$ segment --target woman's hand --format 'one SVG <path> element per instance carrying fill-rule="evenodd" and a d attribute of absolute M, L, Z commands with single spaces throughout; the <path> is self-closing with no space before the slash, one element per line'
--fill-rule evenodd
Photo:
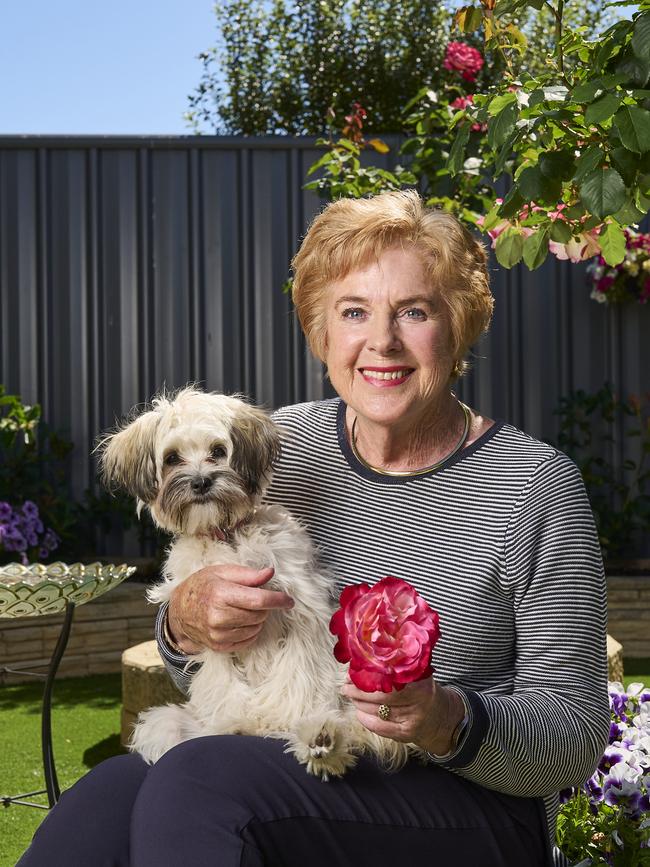
<path fill-rule="evenodd" d="M 283 592 L 263 588 L 273 575 L 275 570 L 271 567 L 260 570 L 234 565 L 216 565 L 205 567 L 191 575 L 171 593 L 167 616 L 171 637 L 185 654 L 194 654 L 206 649 L 223 652 L 240 651 L 255 643 L 270 610 L 294 607 L 292 597 Z"/>
<path fill-rule="evenodd" d="M 402 691 L 366 693 L 356 687 L 349 679 L 340 692 L 352 701 L 356 709 L 359 721 L 369 730 L 381 736 L 405 743 L 412 743 L 436 755 L 447 755 L 451 750 L 454 731 L 465 715 L 464 703 L 457 692 L 438 685 L 432 677 L 406 685 Z M 384 720 L 379 717 L 378 710 L 381 705 L 387 705 L 390 709 L 388 719 Z"/>

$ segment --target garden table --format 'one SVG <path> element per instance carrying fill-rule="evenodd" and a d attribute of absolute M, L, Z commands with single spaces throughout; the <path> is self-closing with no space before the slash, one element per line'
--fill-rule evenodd
<path fill-rule="evenodd" d="M 30 668 L 16 670 L 0 665 L 0 675 L 15 672 L 45 679 L 41 715 L 41 739 L 46 789 L 12 796 L 0 796 L 3 807 L 17 804 L 48 810 L 58 801 L 60 794 L 53 754 L 51 727 L 51 699 L 54 680 L 69 638 L 75 607 L 88 602 L 116 586 L 136 570 L 132 566 L 95 563 L 86 565 L 78 563 L 70 565 L 58 562 L 50 564 L 35 564 L 25 565 L 14 563 L 0 567 L 0 618 L 33 617 L 64 612 L 64 617 L 56 644 L 49 663 L 47 673 L 35 672 Z M 47 793 L 49 808 L 25 799 Z"/>

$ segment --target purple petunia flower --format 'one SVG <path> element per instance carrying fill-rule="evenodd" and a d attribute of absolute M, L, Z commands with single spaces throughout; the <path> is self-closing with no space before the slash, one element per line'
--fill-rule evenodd
<path fill-rule="evenodd" d="M 39 511 L 37 505 L 33 501 L 25 500 L 22 507 L 22 512 L 26 517 L 31 518 L 39 518 Z"/>
<path fill-rule="evenodd" d="M 639 771 L 624 763 L 617 763 L 611 770 L 603 784 L 604 802 L 610 806 L 619 806 L 623 808 L 623 813 L 631 818 L 635 818 L 639 816 L 642 796 L 641 785 L 641 775 Z"/>
<path fill-rule="evenodd" d="M 575 794 L 575 789 L 571 787 L 570 788 L 564 789 L 559 792 L 559 799 L 561 804 L 568 802 Z"/>
<path fill-rule="evenodd" d="M 624 692 L 615 692 L 609 691 L 610 707 L 617 716 L 624 721 L 626 718 L 625 713 L 627 706 L 627 694 Z"/>
<path fill-rule="evenodd" d="M 7 533 L 6 531 L 3 543 L 4 548 L 8 551 L 24 551 L 27 547 L 27 543 L 23 535 L 17 530 L 11 527 Z"/>
<path fill-rule="evenodd" d="M 38 555 L 39 559 L 45 559 L 49 556 L 49 552 L 50 553 L 48 549 L 44 547 L 40 547 L 38 551 Z"/>
<path fill-rule="evenodd" d="M 59 546 L 60 539 L 56 533 L 52 529 L 48 528 L 42 541 L 43 546 L 47 548 L 50 552 Z"/>
<path fill-rule="evenodd" d="M 616 741 L 620 740 L 626 730 L 626 725 L 612 721 L 610 725 L 610 729 L 609 740 L 610 744 Z"/>
<path fill-rule="evenodd" d="M 615 747 L 608 745 L 605 749 L 605 751 L 598 765 L 598 770 L 604 775 L 608 774 L 613 766 L 624 760 L 624 755 L 620 750 Z"/>
<path fill-rule="evenodd" d="M 4 501 L 0 501 L 0 523 L 5 523 L 9 521 L 13 514 L 13 511 L 9 503 Z"/>
<path fill-rule="evenodd" d="M 597 771 L 586 783 L 584 787 L 586 792 L 589 797 L 591 803 L 594 804 L 601 802 L 603 799 L 603 789 L 601 785 L 602 780 L 600 775 Z"/>

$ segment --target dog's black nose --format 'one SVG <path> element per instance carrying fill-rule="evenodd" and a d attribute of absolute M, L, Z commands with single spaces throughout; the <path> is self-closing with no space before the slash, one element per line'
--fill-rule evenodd
<path fill-rule="evenodd" d="M 195 476 L 191 483 L 191 488 L 194 493 L 199 494 L 204 494 L 210 489 L 213 483 L 212 478 L 205 476 Z"/>

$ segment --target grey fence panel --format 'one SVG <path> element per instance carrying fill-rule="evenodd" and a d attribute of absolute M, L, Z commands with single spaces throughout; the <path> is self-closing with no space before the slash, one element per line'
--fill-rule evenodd
<path fill-rule="evenodd" d="M 212 389 L 244 392 L 270 407 L 332 394 L 321 364 L 310 357 L 287 296 L 280 291 L 301 236 L 322 203 L 302 186 L 317 152 L 313 140 L 285 138 L 0 137 L 0 382 L 29 402 L 41 402 L 46 420 L 74 440 L 71 486 L 77 494 L 93 483 L 96 469 L 90 450 L 98 433 L 162 387 L 173 388 L 195 380 Z M 475 349 L 472 372 L 457 385 L 460 396 L 489 416 L 503 418 L 544 439 L 556 439 L 558 399 L 578 388 L 593 392 L 609 381 L 624 394 L 650 391 L 650 305 L 608 310 L 590 300 L 583 267 L 550 259 L 533 274 L 520 267 L 508 272 L 491 263 L 496 307 L 492 328 Z M 611 457 L 622 474 L 625 457 L 637 458 L 630 443 L 613 447 Z M 385 156 L 371 155 L 385 166 L 394 165 L 396 146 Z"/>

